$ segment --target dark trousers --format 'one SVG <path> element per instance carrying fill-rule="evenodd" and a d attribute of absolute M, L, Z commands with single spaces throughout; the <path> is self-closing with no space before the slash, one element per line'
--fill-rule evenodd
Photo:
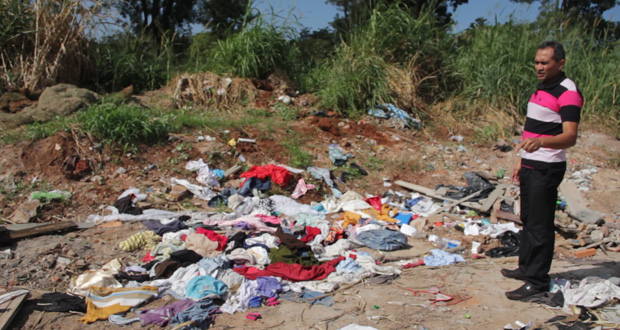
<path fill-rule="evenodd" d="M 533 169 L 522 166 L 520 174 L 521 208 L 521 219 L 524 224 L 519 236 L 520 241 L 519 252 L 519 268 L 525 274 L 526 282 L 540 290 L 548 291 L 550 282 L 549 272 L 553 258 L 555 238 L 554 221 L 557 197 L 558 193 L 557 189 L 563 178 L 567 166 L 563 162 L 560 166 L 550 166 L 544 169 Z"/>

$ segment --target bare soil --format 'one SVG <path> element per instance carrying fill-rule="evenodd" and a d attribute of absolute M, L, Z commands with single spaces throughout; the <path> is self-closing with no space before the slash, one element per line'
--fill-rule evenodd
<path fill-rule="evenodd" d="M 205 202 L 195 199 L 185 203 L 166 200 L 170 177 L 193 180 L 194 174 L 184 170 L 185 162 L 202 157 L 214 167 L 226 169 L 236 163 L 240 154 L 247 159 L 246 165 L 263 165 L 272 162 L 288 165 L 290 158 L 280 138 L 290 136 L 284 130 L 297 132 L 295 136 L 306 141 L 304 148 L 315 157 L 314 166 L 332 168 L 326 152 L 328 144 L 336 143 L 356 156 L 351 160 L 367 170 L 368 176 L 355 177 L 340 185 L 341 191 L 354 190 L 362 194 L 382 194 L 390 190 L 406 192 L 397 186 L 384 187 L 384 181 L 402 180 L 428 187 L 440 184 L 467 185 L 461 174 L 467 171 L 480 171 L 492 176 L 504 169 L 507 175 L 498 181 L 508 183 L 511 171 L 518 158 L 514 151 L 504 152 L 494 149 L 495 143 L 475 142 L 471 132 L 463 129 L 464 142 L 449 141 L 448 129 L 406 130 L 392 128 L 386 123 L 367 118 L 358 121 L 316 117 L 309 115 L 282 127 L 273 127 L 269 134 L 254 127 L 230 130 L 229 137 L 255 138 L 258 143 L 229 147 L 220 135 L 215 142 L 199 141 L 204 132 L 190 132 L 175 136 L 166 144 L 141 148 L 135 155 L 101 148 L 90 137 L 67 133 L 60 133 L 42 140 L 5 146 L 0 149 L 0 181 L 15 193 L 0 197 L 0 217 L 9 220 L 15 208 L 28 199 L 29 189 L 14 184 L 31 185 L 31 190 L 58 189 L 71 191 L 74 197 L 63 203 L 49 203 L 42 208 L 35 222 L 83 221 L 91 214 L 101 213 L 102 208 L 113 203 L 119 194 L 133 186 L 149 194 L 148 204 L 154 208 L 174 210 L 186 209 L 209 210 Z M 280 305 L 252 310 L 262 314 L 262 319 L 251 321 L 243 313 L 219 315 L 213 329 L 337 329 L 352 323 L 383 329 L 488 329 L 502 329 L 507 323 L 535 321 L 536 325 L 565 312 L 542 305 L 509 301 L 503 293 L 520 286 L 520 282 L 503 278 L 499 269 L 516 267 L 514 258 L 467 259 L 466 263 L 443 267 L 421 266 L 404 270 L 402 275 L 390 284 L 376 285 L 364 282 L 333 294 L 335 304 L 331 307 L 295 303 L 283 300 Z M 117 329 L 112 323 L 100 321 L 90 325 L 80 324 L 78 314 L 46 313 L 33 310 L 34 300 L 43 292 L 66 291 L 71 278 L 90 268 L 97 268 L 117 257 L 125 263 L 139 263 L 144 251 L 122 252 L 117 243 L 145 227 L 139 223 L 116 223 L 83 230 L 22 240 L 12 246 L 12 259 L 0 259 L 0 285 L 7 290 L 22 288 L 32 290 L 28 301 L 12 324 L 13 329 Z M 608 221 L 618 221 L 620 213 L 620 191 L 618 162 L 612 161 L 620 156 L 620 141 L 586 127 L 581 131 L 578 144 L 569 151 L 569 173 L 594 167 L 598 170 L 590 176 L 588 189 L 581 193 L 591 209 L 605 213 Z M 579 279 L 589 275 L 620 275 L 620 254 L 598 252 L 596 256 L 583 259 L 573 258 L 574 250 L 558 247 L 551 272 L 553 277 Z M 90 161 L 94 171 L 80 180 L 68 180 L 62 172 L 62 163 L 69 155 L 77 153 Z M 382 260 L 409 259 L 420 257 L 434 247 L 426 240 L 410 238 L 411 249 L 392 252 L 370 251 Z M 428 227 L 426 232 L 459 239 L 468 244 L 474 239 L 482 242 L 485 249 L 498 245 L 497 240 L 481 237 L 471 238 L 454 229 Z M 456 297 L 452 302 L 432 304 L 433 295 L 422 293 L 417 295 L 405 289 L 425 290 L 438 286 L 442 293 Z M 300 199 L 305 203 L 323 200 L 324 186 Z M 73 262 L 65 268 L 55 264 L 58 256 L 70 258 Z M 171 297 L 164 297 L 149 304 L 147 309 L 169 303 Z M 279 193 L 290 194 L 293 187 L 283 188 Z M 141 329 L 138 323 L 123 328 Z M 505 143 L 512 144 L 517 137 L 509 137 Z M 557 235 L 558 246 L 566 239 Z M 461 144 L 467 151 L 457 151 Z"/>

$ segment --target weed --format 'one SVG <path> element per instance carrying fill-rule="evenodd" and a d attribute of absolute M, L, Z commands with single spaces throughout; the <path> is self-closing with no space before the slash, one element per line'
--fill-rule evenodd
<path fill-rule="evenodd" d="M 27 126 L 25 136 L 29 139 L 33 140 L 37 140 L 45 138 L 53 135 L 60 131 L 69 131 L 70 127 L 71 119 L 64 117 L 58 116 L 51 121 L 44 123 L 40 123 L 36 122 Z"/>
<path fill-rule="evenodd" d="M 137 151 L 137 144 L 144 143 L 156 143 L 164 141 L 167 138 L 169 129 L 162 119 L 155 118 L 151 118 L 147 110 L 134 105 L 123 105 L 117 106 L 113 104 L 104 103 L 91 106 L 78 116 L 78 121 L 81 125 L 81 128 L 106 143 L 115 144 L 122 146 L 124 151 L 130 150 Z"/>
<path fill-rule="evenodd" d="M 385 162 L 382 160 L 374 156 L 370 156 L 364 164 L 370 171 L 379 171 L 383 169 Z"/>

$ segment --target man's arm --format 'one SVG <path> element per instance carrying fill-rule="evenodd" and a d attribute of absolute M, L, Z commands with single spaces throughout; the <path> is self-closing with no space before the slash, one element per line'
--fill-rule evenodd
<path fill-rule="evenodd" d="M 534 138 L 528 138 L 522 141 L 517 147 L 517 151 L 521 149 L 525 150 L 527 152 L 532 152 L 536 151 L 542 147 L 554 149 L 565 149 L 574 146 L 577 140 L 578 126 L 578 122 L 567 121 L 562 123 L 563 133 L 555 136 Z"/>

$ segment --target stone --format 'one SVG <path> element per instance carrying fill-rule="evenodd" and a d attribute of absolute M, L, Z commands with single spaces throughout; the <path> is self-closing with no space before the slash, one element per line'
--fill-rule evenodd
<path fill-rule="evenodd" d="M 602 231 L 600 230 L 593 230 L 590 234 L 590 238 L 591 238 L 593 242 L 597 242 L 601 241 L 604 237 L 604 235 Z"/>
<path fill-rule="evenodd" d="M 45 89 L 42 93 L 37 104 L 30 106 L 15 114 L 11 114 L 0 111 L 0 127 L 7 129 L 13 128 L 18 126 L 35 122 L 46 122 L 58 116 L 67 116 L 77 111 L 85 108 L 94 103 L 98 100 L 99 96 L 94 92 L 68 84 L 59 84 Z"/>
<path fill-rule="evenodd" d="M 176 201 L 180 201 L 188 198 L 192 196 L 192 193 L 185 187 L 181 185 L 176 185 L 174 186 L 173 186 L 169 194 L 175 202 Z"/>
<path fill-rule="evenodd" d="M 37 210 L 41 203 L 39 200 L 33 200 L 21 204 L 17 207 L 12 216 L 12 221 L 16 223 L 27 223 L 33 218 L 37 217 Z"/>

